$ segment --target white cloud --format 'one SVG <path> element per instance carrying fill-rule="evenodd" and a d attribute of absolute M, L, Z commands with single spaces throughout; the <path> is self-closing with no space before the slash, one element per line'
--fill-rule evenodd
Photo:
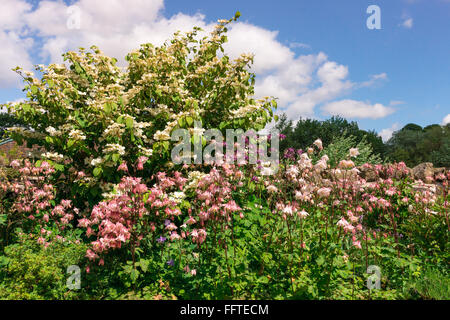
<path fill-rule="evenodd" d="M 384 81 L 388 80 L 387 74 L 385 73 L 382 73 L 378 74 L 372 75 L 368 81 L 365 81 L 359 84 L 359 87 L 370 87 L 382 81 Z"/>
<path fill-rule="evenodd" d="M 0 85 L 3 87 L 17 87 L 20 83 L 20 77 L 15 73 L 11 69 L 19 65 L 29 69 L 32 67 L 31 59 L 28 52 L 33 43 L 33 39 L 27 36 L 24 20 L 22 18 L 25 13 L 31 9 L 31 5 L 24 1 L 14 0 L 2 0 L 0 15 Z"/>
<path fill-rule="evenodd" d="M 405 102 L 400 100 L 391 100 L 389 104 L 390 106 L 394 106 L 398 105 L 405 104 Z"/>
<path fill-rule="evenodd" d="M 117 58 L 123 66 L 126 53 L 138 48 L 140 44 L 150 42 L 156 45 L 160 45 L 178 30 L 188 31 L 195 25 L 205 29 L 210 29 L 204 21 L 205 16 L 198 14 L 192 16 L 181 14 L 175 15 L 168 19 L 159 14 L 163 8 L 163 1 L 131 0 L 124 1 L 120 0 L 81 0 L 73 4 L 79 13 L 80 21 L 80 29 L 71 29 L 67 27 L 67 22 L 71 15 L 68 11 L 69 7 L 62 2 L 46 1 L 41 1 L 37 9 L 24 17 L 31 29 L 44 39 L 44 44 L 41 52 L 41 56 L 49 59 L 53 62 L 62 62 L 61 53 L 70 50 L 75 50 L 79 47 L 87 48 L 94 44 L 98 46 L 106 54 Z"/>
<path fill-rule="evenodd" d="M 229 42 L 224 47 L 232 57 L 236 57 L 244 51 L 246 52 L 255 54 L 254 64 L 252 68 L 254 72 L 261 74 L 285 67 L 287 62 L 294 60 L 294 53 L 287 47 L 276 40 L 279 31 L 271 31 L 246 23 L 239 22 L 239 23 L 234 24 L 228 34 Z"/>
<path fill-rule="evenodd" d="M 311 46 L 307 44 L 298 42 L 291 42 L 290 44 L 289 42 L 289 47 L 292 48 L 298 48 L 311 49 Z"/>
<path fill-rule="evenodd" d="M 441 124 L 444 125 L 449 124 L 450 122 L 450 114 L 447 114 L 443 119 Z"/>
<path fill-rule="evenodd" d="M 2 0 L 2 4 L 0 12 L 0 30 L 17 30 L 23 28 L 25 24 L 24 20 L 22 18 L 23 14 L 31 9 L 31 5 L 25 1 L 21 0 Z"/>
<path fill-rule="evenodd" d="M 335 101 L 327 104 L 322 108 L 324 112 L 330 115 L 337 115 L 341 116 L 345 118 L 366 118 L 375 119 L 382 118 L 396 111 L 393 108 L 387 107 L 379 103 L 372 104 L 361 101 L 347 99 L 345 100 Z"/>
<path fill-rule="evenodd" d="M 400 127 L 399 123 L 395 123 L 389 128 L 382 129 L 379 133 L 379 136 L 381 136 L 382 140 L 385 142 L 389 140 L 392 136 L 393 132 L 399 129 Z"/>
<path fill-rule="evenodd" d="M 33 43 L 33 38 L 22 38 L 16 33 L 12 31 L 6 31 L 0 30 L 0 85 L 7 87 L 17 87 L 20 83 L 20 77 L 14 72 L 11 69 L 17 66 L 20 66 L 28 70 L 32 68 L 31 58 L 28 53 L 28 51 L 31 47 Z"/>
<path fill-rule="evenodd" d="M 405 19 L 401 24 L 404 28 L 411 29 L 413 26 L 413 18 L 405 18 Z"/>
<path fill-rule="evenodd" d="M 58 63 L 62 62 L 61 54 L 69 50 L 75 50 L 79 47 L 87 48 L 94 44 L 107 54 L 118 59 L 121 66 L 125 65 L 124 56 L 143 43 L 151 42 L 155 45 L 160 45 L 177 31 L 189 31 L 196 25 L 209 32 L 215 24 L 207 22 L 205 16 L 201 14 L 189 15 L 181 13 L 166 18 L 162 13 L 164 6 L 163 0 L 150 1 L 146 0 L 79 0 L 72 3 L 80 14 L 80 29 L 69 29 L 67 23 L 71 13 L 68 10 L 69 6 L 62 1 L 40 1 L 38 7 L 32 10 L 30 5 L 22 0 L 1 0 L 6 1 L 9 14 L 0 13 L 0 40 L 2 44 L 0 51 L 0 84 L 13 83 L 11 76 L 4 76 L 6 70 L 19 65 L 31 70 L 31 61 L 28 54 L 33 44 L 30 34 L 36 36 L 39 40 L 33 50 L 39 54 L 42 60 Z M 229 42 L 225 44 L 225 50 L 233 58 L 244 52 L 255 54 L 253 70 L 257 75 L 255 90 L 256 96 L 276 96 L 281 109 L 294 119 L 303 116 L 313 116 L 317 107 L 362 86 L 367 87 L 387 79 L 386 73 L 374 75 L 367 81 L 360 84 L 350 81 L 348 67 L 331 60 L 322 52 L 305 55 L 296 55 L 292 48 L 309 47 L 303 43 L 295 42 L 285 45 L 277 40 L 278 31 L 269 30 L 244 22 L 238 22 L 231 25 L 228 35 Z M 376 104 L 373 108 L 380 114 L 387 113 L 386 107 Z"/>

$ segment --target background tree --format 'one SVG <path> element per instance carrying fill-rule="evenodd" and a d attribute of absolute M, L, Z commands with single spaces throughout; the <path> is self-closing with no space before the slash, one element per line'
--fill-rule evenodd
<path fill-rule="evenodd" d="M 412 167 L 423 162 L 432 162 L 435 166 L 450 167 L 450 125 L 442 126 L 435 124 L 430 125 L 423 128 L 416 124 L 411 123 L 406 125 L 401 129 L 393 133 L 393 135 L 386 144 L 388 149 L 388 155 L 391 160 L 396 161 L 404 161 L 408 166 Z"/>
<path fill-rule="evenodd" d="M 6 138 L 6 130 L 10 127 L 27 127 L 25 123 L 20 119 L 13 115 L 14 114 L 0 112 L 0 140 Z"/>
<path fill-rule="evenodd" d="M 293 121 L 288 119 L 286 114 L 282 114 L 275 126 L 282 134 L 286 135 L 286 138 L 280 142 L 280 151 L 282 152 L 288 148 L 304 149 L 311 145 L 317 138 L 321 139 L 324 146 L 327 146 L 338 138 L 350 137 L 354 137 L 357 144 L 364 140 L 371 146 L 374 154 L 378 154 L 383 160 L 386 154 L 386 148 L 380 136 L 374 131 L 366 131 L 359 128 L 356 122 L 350 122 L 343 118 L 334 116 L 329 119 L 322 121 L 314 119 L 304 119 L 300 118 L 294 126 Z"/>

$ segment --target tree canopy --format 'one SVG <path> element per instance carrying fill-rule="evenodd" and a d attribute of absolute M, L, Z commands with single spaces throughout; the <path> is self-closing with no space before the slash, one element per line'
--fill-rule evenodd
<path fill-rule="evenodd" d="M 291 147 L 297 149 L 304 149 L 312 144 L 318 137 L 322 140 L 324 147 L 333 142 L 337 138 L 354 136 L 356 144 L 360 142 L 365 138 L 371 146 L 374 153 L 380 155 L 383 159 L 387 150 L 382 140 L 375 131 L 367 131 L 360 129 L 355 121 L 350 122 L 343 118 L 334 116 L 329 119 L 322 121 L 314 119 L 304 119 L 300 118 L 294 125 L 292 120 L 287 119 L 286 114 L 282 114 L 279 120 L 275 126 L 286 138 L 280 142 L 280 147 L 281 151 Z"/>
<path fill-rule="evenodd" d="M 0 112 L 0 140 L 5 138 L 6 136 L 6 130 L 10 127 L 26 127 L 25 122 L 11 114 L 7 113 Z"/>
<path fill-rule="evenodd" d="M 406 125 L 401 129 L 394 132 L 392 136 L 386 144 L 389 158 L 394 161 L 402 161 L 411 167 L 423 162 L 432 162 L 435 166 L 444 167 L 450 167 L 450 124 L 443 126 L 436 124 L 429 125 L 424 128 L 416 124 L 411 123 Z"/>

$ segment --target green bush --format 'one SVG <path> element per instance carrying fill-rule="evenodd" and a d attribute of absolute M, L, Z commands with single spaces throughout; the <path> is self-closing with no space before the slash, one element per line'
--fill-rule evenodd
<path fill-rule="evenodd" d="M 362 138 L 358 144 L 357 142 L 357 138 L 353 136 L 347 136 L 345 132 L 342 136 L 337 137 L 327 146 L 322 150 L 321 155 L 328 155 L 329 159 L 329 163 L 332 167 L 337 165 L 340 161 L 348 158 L 349 154 L 349 150 L 356 147 L 359 151 L 359 155 L 352 159 L 357 166 L 365 163 L 369 163 L 373 164 L 382 163 L 382 159 L 379 155 L 374 153 L 371 144 L 367 142 L 366 136 Z"/>
<path fill-rule="evenodd" d="M 66 282 L 70 274 L 67 273 L 67 268 L 72 265 L 79 265 L 81 268 L 81 262 L 86 251 L 86 247 L 84 244 L 68 241 L 55 241 L 45 248 L 34 239 L 28 238 L 22 235 L 19 242 L 5 248 L 4 256 L 0 256 L 0 299 L 34 299 L 38 300 L 43 299 L 76 299 L 78 295 L 78 291 L 72 291 L 67 288 Z"/>
<path fill-rule="evenodd" d="M 441 271 L 434 269 L 429 269 L 424 272 L 424 274 L 408 286 L 410 291 L 414 295 L 418 295 L 421 299 L 446 300 L 450 300 L 450 278 L 442 273 Z"/>

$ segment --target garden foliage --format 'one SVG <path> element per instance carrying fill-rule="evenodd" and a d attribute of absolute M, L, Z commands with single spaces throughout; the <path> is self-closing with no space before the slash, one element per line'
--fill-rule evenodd
<path fill-rule="evenodd" d="M 437 283 L 442 278 L 448 280 L 449 248 L 448 208 L 450 171 L 434 177 L 441 188 L 410 180 L 405 163 L 379 164 L 364 141 L 357 143 L 351 137 L 336 141 L 324 149 L 320 138 L 304 151 L 290 149 L 280 161 L 278 171 L 271 175 L 262 175 L 263 162 L 257 166 L 232 164 L 212 165 L 189 164 L 175 165 L 170 162 L 170 132 L 176 128 L 194 129 L 194 121 L 200 121 L 204 128 L 263 128 L 272 118 L 273 99 L 252 99 L 254 77 L 248 69 L 252 57 L 244 55 L 232 62 L 221 50 L 229 20 L 222 20 L 209 37 L 197 40 L 199 29 L 184 35 L 176 34 L 172 40 L 159 48 L 148 44 L 127 55 L 129 65 L 126 72 L 117 67 L 115 59 L 104 56 L 95 46 L 92 52 L 66 53 L 67 65 L 39 66 L 43 75 L 40 81 L 23 71 L 29 100 L 11 107 L 20 119 L 28 122 L 33 130 L 11 129 L 14 139 L 42 145 L 47 150 L 40 161 L 17 159 L 0 172 L 0 299 L 402 299 L 407 298 L 448 299 L 448 291 Z M 81 286 L 79 290 L 67 287 L 67 268 L 72 265 L 81 267 Z M 380 288 L 367 287 L 369 266 L 378 267 Z M 362 168 L 372 170 L 378 178 L 373 182 L 365 181 L 359 172 Z"/>

